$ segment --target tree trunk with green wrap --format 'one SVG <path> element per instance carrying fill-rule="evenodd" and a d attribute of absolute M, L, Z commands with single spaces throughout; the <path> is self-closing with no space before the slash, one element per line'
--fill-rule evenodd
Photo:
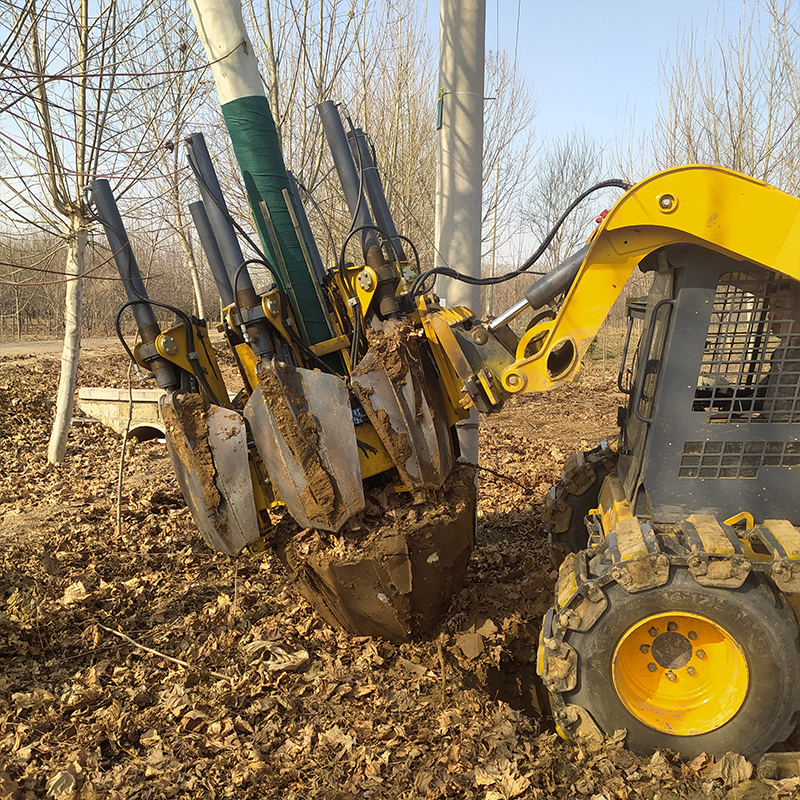
<path fill-rule="evenodd" d="M 332 335 L 329 321 L 316 284 L 308 255 L 308 246 L 300 237 L 295 226 L 297 215 L 275 124 L 258 69 L 258 64 L 244 26 L 240 5 L 222 0 L 191 0 L 192 11 L 199 34 L 211 63 L 225 121 L 243 177 L 254 220 L 265 252 L 284 283 L 284 287 L 295 305 L 301 334 L 311 345 L 329 339 Z"/>

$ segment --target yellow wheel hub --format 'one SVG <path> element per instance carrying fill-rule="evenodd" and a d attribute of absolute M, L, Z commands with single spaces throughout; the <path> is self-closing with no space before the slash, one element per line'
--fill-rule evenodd
<path fill-rule="evenodd" d="M 722 627 L 701 616 L 688 613 L 663 613 L 646 618 L 630 628 L 621 638 L 614 653 L 612 668 L 613 685 L 621 701 L 634 717 L 651 728 L 676 735 L 696 735 L 717 729 L 728 721 L 738 712 L 748 692 L 749 672 L 744 652 L 734 638 Z"/>

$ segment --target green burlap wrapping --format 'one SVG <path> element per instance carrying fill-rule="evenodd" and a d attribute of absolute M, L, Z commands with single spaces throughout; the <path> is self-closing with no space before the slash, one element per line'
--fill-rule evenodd
<path fill-rule="evenodd" d="M 286 205 L 284 190 L 290 196 L 289 183 L 277 132 L 267 99 L 263 96 L 251 96 L 236 99 L 221 106 L 223 115 L 244 180 L 249 202 L 262 244 L 272 263 L 278 270 L 295 302 L 310 344 L 314 344 L 330 338 L 331 330 L 303 254 L 303 250 Z M 262 201 L 266 204 L 272 224 L 272 230 L 261 209 Z"/>

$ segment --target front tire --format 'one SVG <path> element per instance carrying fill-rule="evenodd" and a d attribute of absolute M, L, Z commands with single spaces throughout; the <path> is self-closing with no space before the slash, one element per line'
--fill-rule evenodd
<path fill-rule="evenodd" d="M 604 587 L 609 606 L 589 631 L 566 631 L 564 641 L 578 653 L 577 682 L 573 690 L 563 693 L 563 702 L 583 707 L 606 734 L 625 727 L 628 731 L 627 746 L 637 753 L 649 753 L 664 746 L 690 758 L 704 752 L 720 756 L 731 749 L 754 760 L 791 733 L 800 707 L 800 650 L 796 618 L 782 595 L 762 576 L 752 573 L 738 590 L 700 586 L 684 567 L 672 566 L 667 584 L 631 595 L 616 582 Z"/>
<path fill-rule="evenodd" d="M 600 445 L 592 450 L 574 453 L 567 459 L 558 482 L 549 492 L 544 501 L 544 517 L 550 549 L 550 558 L 554 567 L 559 567 L 568 553 L 577 552 L 588 545 L 588 533 L 585 520 L 590 511 L 598 505 L 599 492 L 607 475 L 616 469 L 618 454 L 606 445 Z"/>

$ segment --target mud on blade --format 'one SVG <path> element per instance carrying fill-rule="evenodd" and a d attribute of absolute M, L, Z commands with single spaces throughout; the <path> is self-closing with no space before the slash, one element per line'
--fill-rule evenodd
<path fill-rule="evenodd" d="M 269 366 L 262 363 L 258 370 L 259 385 L 248 401 L 244 412 L 250 426 L 256 446 L 272 481 L 292 516 L 300 525 L 336 532 L 351 518 L 365 508 L 356 439 L 348 391 L 344 381 L 337 376 L 295 367 L 273 360 Z"/>
<path fill-rule="evenodd" d="M 168 448 L 181 490 L 198 528 L 209 546 L 232 556 L 238 554 L 243 547 L 260 537 L 247 451 L 246 423 L 239 412 L 206 402 L 200 395 L 172 395 L 160 398 L 160 409 L 165 425 Z"/>
<path fill-rule="evenodd" d="M 457 465 L 441 489 L 431 492 L 427 502 L 409 508 L 398 494 L 390 502 L 399 513 L 371 517 L 368 510 L 359 531 L 346 531 L 347 548 L 332 546 L 326 537 L 306 531 L 299 533 L 290 528 L 280 528 L 273 542 L 279 556 L 294 576 L 299 589 L 328 622 L 358 635 L 379 636 L 388 640 L 400 642 L 428 633 L 439 621 L 462 586 L 474 543 L 476 519 L 474 470 L 469 466 Z"/>
<path fill-rule="evenodd" d="M 407 326 L 398 325 L 386 332 L 370 331 L 371 346 L 354 371 L 351 382 L 369 418 L 409 489 L 439 489 L 452 471 L 455 461 L 455 454 L 443 400 L 437 389 L 438 381 L 435 369 L 419 339 L 410 335 Z"/>

